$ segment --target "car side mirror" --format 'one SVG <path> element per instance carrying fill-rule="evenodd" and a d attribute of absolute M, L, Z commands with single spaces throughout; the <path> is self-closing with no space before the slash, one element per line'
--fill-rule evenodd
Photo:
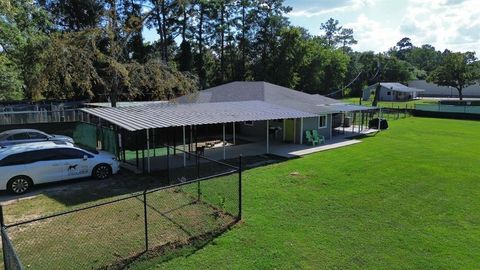
<path fill-rule="evenodd" d="M 85 162 L 88 158 L 88 156 L 86 155 L 85 156 L 84 154 L 83 159 Z"/>

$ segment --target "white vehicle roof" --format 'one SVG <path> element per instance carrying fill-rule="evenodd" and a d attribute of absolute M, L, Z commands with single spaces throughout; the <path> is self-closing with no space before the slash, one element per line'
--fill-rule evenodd
<path fill-rule="evenodd" d="M 48 149 L 63 148 L 76 148 L 73 144 L 65 142 L 59 141 L 44 141 L 40 142 L 36 142 L 20 144 L 6 146 L 4 147 L 0 147 L 0 160 L 12 154 L 14 154 L 29 151 Z"/>
<path fill-rule="evenodd" d="M 0 138 L 7 136 L 29 132 L 33 132 L 40 133 L 45 135 L 50 136 L 50 135 L 42 131 L 34 129 L 13 129 L 11 130 L 7 130 L 0 133 Z"/>

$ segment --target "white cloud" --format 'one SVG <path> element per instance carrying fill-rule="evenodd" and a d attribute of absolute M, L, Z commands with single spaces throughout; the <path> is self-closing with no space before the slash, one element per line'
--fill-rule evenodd
<path fill-rule="evenodd" d="M 362 51 L 372 50 L 377 52 L 382 51 L 386 51 L 391 47 L 399 40 L 403 37 L 397 29 L 392 29 L 381 23 L 369 17 L 362 13 L 357 17 L 356 21 L 345 25 L 346 27 L 354 29 L 355 37 L 358 41 L 358 44 L 354 46 L 354 49 Z"/>
<path fill-rule="evenodd" d="M 365 7 L 372 6 L 376 0 L 349 0 L 347 1 L 336 1 L 336 5 L 324 6 L 322 5 L 309 8 L 294 10 L 288 14 L 291 17 L 306 17 L 308 18 L 320 16 L 327 14 L 337 13 L 358 10 Z"/>
<path fill-rule="evenodd" d="M 294 23 L 297 23 L 309 29 L 312 34 L 322 34 L 318 27 L 323 22 L 332 17 L 340 20 L 341 24 L 349 28 L 353 28 L 355 37 L 359 42 L 353 49 L 360 50 L 372 50 L 378 52 L 385 51 L 392 47 L 403 37 L 410 37 L 414 45 L 419 46 L 426 44 L 430 44 L 442 51 L 447 48 L 454 51 L 476 51 L 480 58 L 480 0 L 404 0 L 400 1 L 386 0 L 351 0 L 329 1 L 325 0 L 319 1 L 299 1 L 297 6 L 292 0 L 293 11 L 288 15 Z"/>
<path fill-rule="evenodd" d="M 402 33 L 411 37 L 414 44 L 420 45 L 424 43 L 430 43 L 438 49 L 442 50 L 446 48 L 462 51 L 469 50 L 480 50 L 480 3 L 476 0 L 434 0 L 430 1 L 410 0 L 406 13 L 402 20 L 402 24 L 400 28 Z"/>

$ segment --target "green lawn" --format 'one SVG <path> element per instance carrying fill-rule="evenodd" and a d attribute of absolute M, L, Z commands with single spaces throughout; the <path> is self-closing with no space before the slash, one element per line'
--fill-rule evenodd
<path fill-rule="evenodd" d="M 137 263 L 133 269 L 480 269 L 480 122 L 436 119 L 409 118 L 392 122 L 389 130 L 372 137 L 363 139 L 362 143 L 347 147 L 311 155 L 302 158 L 250 170 L 244 173 L 244 221 L 203 248 L 190 254 L 162 263 L 158 259 Z"/>
<path fill-rule="evenodd" d="M 405 102 L 394 102 L 382 101 L 378 102 L 378 106 L 385 108 L 398 108 L 403 109 L 407 108 L 412 109 L 414 108 L 415 104 L 435 104 L 439 101 L 435 100 L 421 99 L 416 99 L 418 100 L 413 100 Z M 358 97 L 352 97 L 350 98 L 346 98 L 342 99 L 342 101 L 347 103 L 359 105 L 360 103 L 360 98 Z M 372 100 L 364 101 L 362 99 L 361 105 L 370 106 L 372 105 Z"/>

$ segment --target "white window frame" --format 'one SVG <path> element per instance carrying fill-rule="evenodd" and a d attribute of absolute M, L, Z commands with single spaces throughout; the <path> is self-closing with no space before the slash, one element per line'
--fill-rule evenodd
<path fill-rule="evenodd" d="M 328 118 L 327 115 L 320 115 L 318 118 L 318 129 L 323 129 L 327 128 L 327 124 L 328 126 L 327 122 Z M 323 116 L 325 120 L 324 119 L 324 124 L 323 126 L 319 125 L 321 124 L 321 120 L 320 120 Z"/>
<path fill-rule="evenodd" d="M 246 126 L 254 126 L 254 125 L 253 121 L 244 121 L 243 125 L 244 124 Z"/>

